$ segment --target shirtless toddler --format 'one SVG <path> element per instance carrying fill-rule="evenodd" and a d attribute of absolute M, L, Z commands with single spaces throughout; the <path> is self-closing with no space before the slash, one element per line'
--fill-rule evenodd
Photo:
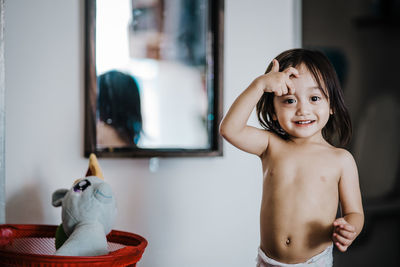
<path fill-rule="evenodd" d="M 265 74 L 255 79 L 250 85 L 235 101 L 224 118 L 220 126 L 220 133 L 229 142 L 240 149 L 260 157 L 263 171 L 263 188 L 260 218 L 260 245 L 258 259 L 258 266 L 291 266 L 290 264 L 308 264 L 308 266 L 332 266 L 332 243 L 341 251 L 346 251 L 362 229 L 364 220 L 357 169 L 354 159 L 348 151 L 339 147 L 344 145 L 349 141 L 351 133 L 351 124 L 336 74 L 331 64 L 322 53 L 303 49 L 293 49 L 281 53 L 270 65 Z M 246 124 L 254 107 L 256 107 L 259 120 L 264 129 L 259 129 Z M 336 219 L 339 200 L 341 205 L 342 217 Z"/>

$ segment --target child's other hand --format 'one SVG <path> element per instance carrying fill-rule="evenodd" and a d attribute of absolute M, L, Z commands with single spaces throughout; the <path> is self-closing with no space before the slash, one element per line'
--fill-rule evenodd
<path fill-rule="evenodd" d="M 334 229 L 332 237 L 333 242 L 334 242 L 337 247 L 341 252 L 345 252 L 347 249 L 352 243 L 356 237 L 356 234 L 355 227 L 347 222 L 344 218 L 337 218 L 333 223 Z"/>
<path fill-rule="evenodd" d="M 288 94 L 294 94 L 295 90 L 294 86 L 290 78 L 292 75 L 298 78 L 299 74 L 298 70 L 292 67 L 286 69 L 279 73 L 279 63 L 277 59 L 273 59 L 273 65 L 271 71 L 257 78 L 256 81 L 263 89 L 266 92 L 273 93 L 277 96 L 280 96 Z"/>

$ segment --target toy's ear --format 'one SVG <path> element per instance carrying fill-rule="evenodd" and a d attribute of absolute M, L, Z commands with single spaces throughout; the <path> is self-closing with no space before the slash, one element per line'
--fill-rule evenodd
<path fill-rule="evenodd" d="M 62 201 L 64 197 L 69 190 L 67 189 L 57 189 L 52 195 L 52 204 L 54 207 L 58 207 L 62 205 Z"/>
<path fill-rule="evenodd" d="M 95 176 L 103 180 L 104 180 L 104 178 L 98 162 L 95 154 L 91 153 L 89 157 L 89 165 L 88 170 L 86 174 L 86 177 L 91 176 Z"/>

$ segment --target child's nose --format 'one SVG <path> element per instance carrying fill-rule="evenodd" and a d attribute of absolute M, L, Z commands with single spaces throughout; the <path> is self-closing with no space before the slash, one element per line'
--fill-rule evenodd
<path fill-rule="evenodd" d="M 310 104 L 306 103 L 308 102 L 299 101 L 297 106 L 296 115 L 299 116 L 309 115 L 310 113 Z"/>

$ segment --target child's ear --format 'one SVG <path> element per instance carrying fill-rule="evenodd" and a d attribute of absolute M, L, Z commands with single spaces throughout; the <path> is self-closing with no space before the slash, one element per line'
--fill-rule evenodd
<path fill-rule="evenodd" d="M 331 116 L 332 115 L 334 114 L 334 113 L 332 109 L 331 108 L 329 112 Z"/>
<path fill-rule="evenodd" d="M 276 121 L 277 119 L 277 117 L 275 113 L 273 113 L 272 116 L 272 120 Z"/>

